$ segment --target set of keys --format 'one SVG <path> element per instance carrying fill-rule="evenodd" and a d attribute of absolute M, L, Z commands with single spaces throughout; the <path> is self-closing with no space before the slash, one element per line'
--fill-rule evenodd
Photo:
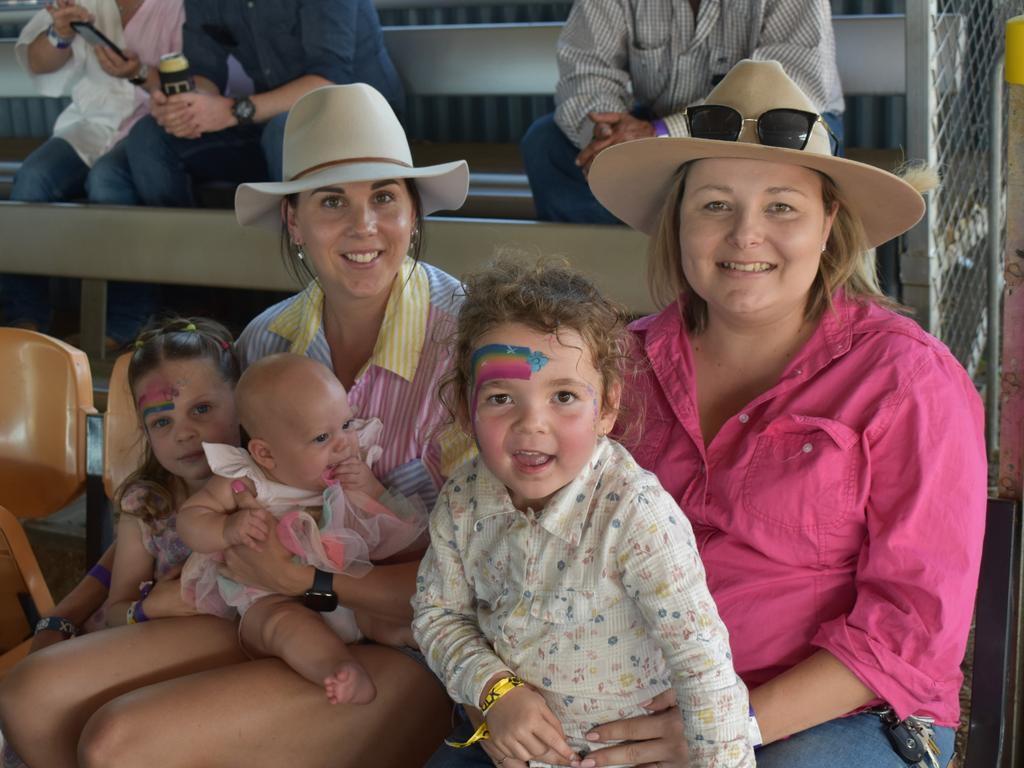
<path fill-rule="evenodd" d="M 939 748 L 934 740 L 930 721 L 924 718 L 910 717 L 900 721 L 892 709 L 888 708 L 873 710 L 881 719 L 887 737 L 898 755 L 910 766 L 921 768 L 941 768 L 938 761 Z"/>

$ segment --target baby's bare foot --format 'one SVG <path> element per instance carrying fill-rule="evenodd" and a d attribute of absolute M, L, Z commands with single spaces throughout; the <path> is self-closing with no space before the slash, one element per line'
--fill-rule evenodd
<path fill-rule="evenodd" d="M 324 685 L 328 699 L 333 704 L 345 703 L 358 705 L 370 703 L 376 697 L 376 689 L 367 671 L 359 664 L 353 661 L 346 661 L 339 664 L 333 674 L 324 679 Z"/>

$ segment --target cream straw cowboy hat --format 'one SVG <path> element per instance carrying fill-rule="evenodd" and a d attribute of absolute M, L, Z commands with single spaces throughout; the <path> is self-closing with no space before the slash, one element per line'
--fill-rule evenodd
<path fill-rule="evenodd" d="M 770 110 L 794 110 L 818 116 L 813 104 L 776 61 L 739 61 L 705 99 L 704 104 L 730 107 L 738 113 L 732 125 L 740 127 L 737 140 L 701 138 L 652 138 L 636 140 L 609 147 L 595 158 L 589 174 L 589 184 L 595 196 L 610 212 L 635 229 L 653 235 L 664 203 L 671 191 L 673 176 L 683 163 L 708 158 L 751 159 L 798 165 L 824 173 L 834 181 L 845 204 L 859 217 L 871 246 L 879 245 L 908 230 L 922 217 L 926 206 L 920 192 L 896 175 L 869 165 L 832 156 L 828 129 L 820 118 L 815 119 L 803 149 L 791 149 L 760 142 L 755 120 Z M 781 140 L 782 136 L 766 131 L 761 133 L 772 142 Z M 695 112 L 691 112 L 691 127 L 698 119 Z"/>
<path fill-rule="evenodd" d="M 442 209 L 457 209 L 464 203 L 468 191 L 469 171 L 464 160 L 431 166 L 414 168 L 405 133 L 390 105 L 380 93 L 365 83 L 320 87 L 302 96 L 289 111 L 284 132 L 282 182 L 246 183 L 236 188 L 235 211 L 239 224 L 264 226 L 277 230 L 281 225 L 280 202 L 285 195 L 337 184 L 388 179 L 415 179 L 422 205 L 421 214 L 426 215 Z"/>

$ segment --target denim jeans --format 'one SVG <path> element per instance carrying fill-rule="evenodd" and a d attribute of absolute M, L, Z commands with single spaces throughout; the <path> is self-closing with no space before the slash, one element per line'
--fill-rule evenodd
<path fill-rule="evenodd" d="M 81 159 L 69 143 L 54 136 L 27 157 L 17 172 L 11 194 L 11 200 L 27 202 L 58 202 L 85 198 L 91 203 L 114 205 L 133 205 L 138 204 L 126 163 L 124 142 L 120 142 L 98 160 L 91 169 Z M 0 280 L 0 302 L 7 324 L 33 323 L 43 332 L 49 332 L 51 317 L 49 294 L 50 278 L 25 275 L 4 275 Z M 111 282 L 108 288 L 107 335 L 123 344 L 134 338 L 141 326 L 156 309 L 158 289 L 151 285 L 117 282 Z M 111 238 L 111 248 L 118 247 L 115 230 Z"/>
<path fill-rule="evenodd" d="M 583 223 L 616 224 L 620 221 L 599 203 L 591 192 L 582 170 L 574 162 L 580 151 L 565 135 L 554 121 L 554 114 L 549 114 L 538 119 L 529 128 L 521 141 L 521 152 L 539 220 Z M 839 154 L 842 154 L 843 129 L 841 116 L 826 112 L 823 117 L 840 142 Z"/>
<path fill-rule="evenodd" d="M 863 713 L 854 716 L 832 720 L 788 738 L 758 749 L 756 755 L 758 768 L 907 768 L 906 763 L 897 755 L 885 734 L 878 715 Z M 493 764 L 482 748 L 475 744 L 466 748 L 455 748 L 442 744 L 426 764 L 425 768 L 490 768 Z M 939 765 L 945 767 L 953 756 L 954 732 L 952 728 L 936 727 L 934 737 L 940 749 Z M 454 741 L 466 741 L 474 731 L 466 718 L 448 737 Z"/>
<path fill-rule="evenodd" d="M 144 117 L 132 129 L 125 141 L 128 166 L 141 202 L 145 205 L 171 207 L 191 207 L 195 205 L 193 181 L 224 181 L 237 183 L 249 181 L 281 180 L 284 123 L 288 113 L 282 113 L 263 125 L 240 126 L 202 135 L 195 139 L 178 138 L 168 133 L 150 116 Z"/>

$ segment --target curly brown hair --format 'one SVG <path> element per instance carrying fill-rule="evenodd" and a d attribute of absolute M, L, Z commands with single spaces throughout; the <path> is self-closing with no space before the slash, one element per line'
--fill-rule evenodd
<path fill-rule="evenodd" d="M 134 402 L 136 398 L 136 385 L 142 378 L 168 360 L 204 359 L 210 362 L 226 382 L 235 385 L 240 375 L 240 365 L 233 349 L 233 337 L 225 327 L 213 320 L 203 318 L 171 317 L 146 327 L 135 342 L 128 370 L 128 381 Z M 148 440 L 144 440 L 143 458 L 139 468 L 128 476 L 115 491 L 114 500 L 121 512 L 150 521 L 165 518 L 174 513 L 174 494 L 184 492 L 184 483 L 157 462 Z"/>
<path fill-rule="evenodd" d="M 454 421 L 466 427 L 470 410 L 469 394 L 473 373 L 471 363 L 473 353 L 479 338 L 499 325 L 518 323 L 542 333 L 558 335 L 559 331 L 571 329 L 579 333 L 590 353 L 592 362 L 603 380 L 602 409 L 617 408 L 610 400 L 611 392 L 621 390 L 628 358 L 629 336 L 625 326 L 625 308 L 604 297 L 590 280 L 563 262 L 540 260 L 532 264 L 506 254 L 498 258 L 485 270 L 467 276 L 464 280 L 464 302 L 459 312 L 454 349 L 454 369 L 441 383 L 441 400 Z"/>

